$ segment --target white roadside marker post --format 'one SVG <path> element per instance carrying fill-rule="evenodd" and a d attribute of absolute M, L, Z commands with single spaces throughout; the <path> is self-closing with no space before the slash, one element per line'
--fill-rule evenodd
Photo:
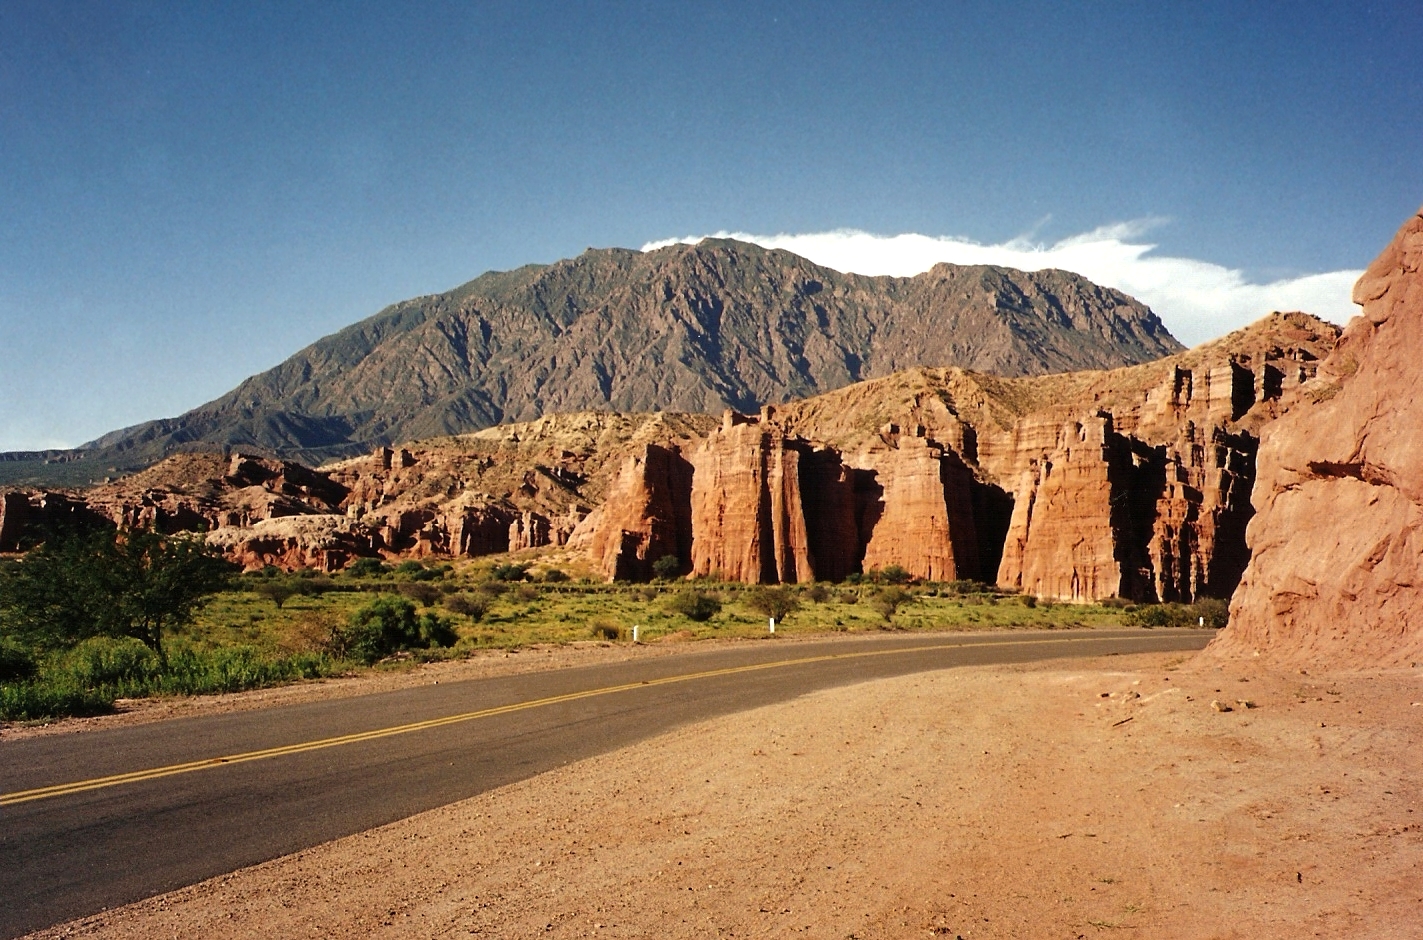
<path fill-rule="evenodd" d="M 775 618 L 771 617 L 769 620 L 769 633 L 774 634 L 776 627 Z"/>
<path fill-rule="evenodd" d="M 632 642 L 637 643 L 639 635 L 639 625 L 634 624 L 632 628 Z"/>

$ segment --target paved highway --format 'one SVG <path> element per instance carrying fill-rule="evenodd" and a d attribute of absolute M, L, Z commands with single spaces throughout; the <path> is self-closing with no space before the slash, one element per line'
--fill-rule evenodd
<path fill-rule="evenodd" d="M 170 890 L 465 798 L 704 719 L 794 698 L 811 691 L 871 679 L 959 666 L 1035 661 L 1068 656 L 1201 649 L 1214 632 L 1194 630 L 1025 632 L 1008 634 L 899 634 L 809 641 L 748 643 L 636 661 L 432 685 L 352 698 L 0 743 L 0 937 L 10 937 Z"/>

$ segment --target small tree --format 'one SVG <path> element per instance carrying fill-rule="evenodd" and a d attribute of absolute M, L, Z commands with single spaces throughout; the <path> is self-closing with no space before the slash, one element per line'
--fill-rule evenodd
<path fill-rule="evenodd" d="M 209 595 L 225 587 L 234 568 L 199 536 L 183 535 L 165 536 L 148 529 L 127 529 L 115 535 L 109 531 L 53 536 L 0 575 L 0 615 L 10 631 L 38 645 L 70 646 L 90 636 L 133 637 L 154 651 L 166 666 L 163 639 L 165 632 L 190 621 L 194 609 Z"/>
<path fill-rule="evenodd" d="M 667 554 L 655 561 L 652 566 L 654 574 L 657 578 L 668 580 L 674 578 L 680 568 L 680 562 L 676 555 Z"/>
<path fill-rule="evenodd" d="M 273 602 L 278 609 L 282 608 L 285 602 L 293 596 L 301 592 L 292 584 L 284 580 L 261 581 L 253 588 L 253 592 L 262 597 Z"/>
<path fill-rule="evenodd" d="M 773 618 L 779 622 L 799 608 L 799 600 L 792 591 L 783 586 L 774 587 L 758 586 L 748 591 L 744 601 L 747 607 L 763 616 Z"/>
<path fill-rule="evenodd" d="M 875 610 L 882 615 L 886 622 L 892 622 L 893 618 L 899 607 L 908 602 L 913 600 L 913 595 L 899 586 L 891 586 L 878 590 L 869 600 L 869 605 Z"/>

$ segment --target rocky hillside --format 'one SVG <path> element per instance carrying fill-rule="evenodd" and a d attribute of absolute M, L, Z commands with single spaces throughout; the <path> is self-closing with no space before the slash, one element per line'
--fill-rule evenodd
<path fill-rule="evenodd" d="M 749 411 L 917 366 L 952 366 L 1010 376 L 1117 367 L 1174 354 L 1182 348 L 1150 310 L 1129 297 L 1060 270 L 1029 273 L 995 267 L 946 265 L 910 279 L 839 274 L 789 253 L 724 239 L 649 251 L 591 250 L 574 259 L 483 276 L 448 293 L 408 300 L 318 342 L 218 399 L 183 415 L 115 432 L 89 445 L 81 466 L 66 465 L 54 453 L 0 469 L 0 481 L 32 478 L 75 476 L 89 470 L 133 470 L 177 450 L 216 445 L 260 450 L 309 463 L 368 451 L 374 445 L 462 433 L 548 414 L 581 410 L 719 412 L 725 408 Z"/>
<path fill-rule="evenodd" d="M 591 568 L 611 578 L 642 579 L 664 555 L 676 556 L 684 572 L 757 582 L 837 580 L 853 572 L 897 564 L 922 579 L 996 581 L 1040 596 L 1082 601 L 1112 596 L 1171 600 L 1230 595 L 1248 559 L 1244 538 L 1259 429 L 1275 418 L 1282 399 L 1310 378 L 1339 335 L 1337 328 L 1304 314 L 1276 314 L 1223 339 L 1162 360 L 1123 369 L 1008 379 L 954 368 L 912 369 L 750 415 L 573 413 L 391 448 L 311 469 L 293 462 L 244 456 L 176 455 L 145 472 L 86 492 L 10 494 L 0 508 L 0 551 L 21 543 L 26 529 L 53 517 L 81 513 L 119 523 L 216 530 L 210 537 L 243 564 L 335 569 L 358 557 L 474 556 L 552 546 L 583 553 Z"/>

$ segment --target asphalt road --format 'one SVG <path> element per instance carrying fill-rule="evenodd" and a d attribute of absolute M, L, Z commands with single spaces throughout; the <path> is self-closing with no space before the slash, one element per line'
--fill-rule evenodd
<path fill-rule="evenodd" d="M 0 937 L 11 937 L 174 889 L 459 800 L 707 718 L 787 700 L 812 691 L 871 679 L 959 666 L 1033 661 L 1070 656 L 1200 649 L 1213 630 L 1046 631 L 988 635 L 924 634 L 748 644 L 629 662 L 423 686 L 388 693 L 75 734 L 0 742 Z"/>

